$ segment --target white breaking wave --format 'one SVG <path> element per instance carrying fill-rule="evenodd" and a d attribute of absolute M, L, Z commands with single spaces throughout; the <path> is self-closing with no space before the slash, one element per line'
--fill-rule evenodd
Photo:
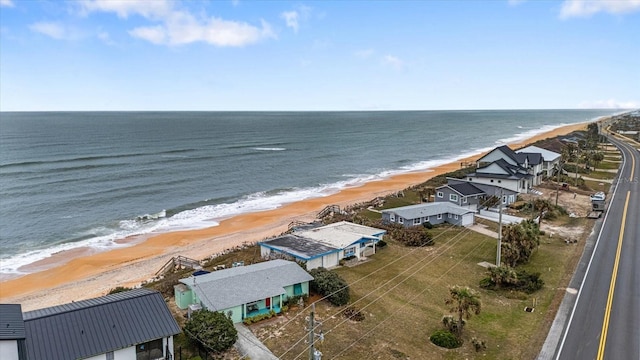
<path fill-rule="evenodd" d="M 252 149 L 262 151 L 283 151 L 287 150 L 286 148 L 272 147 L 257 147 Z"/>

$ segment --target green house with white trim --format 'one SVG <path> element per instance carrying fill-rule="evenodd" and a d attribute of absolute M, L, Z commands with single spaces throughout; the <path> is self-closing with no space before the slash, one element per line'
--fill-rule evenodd
<path fill-rule="evenodd" d="M 270 312 L 280 313 L 282 305 L 291 297 L 309 294 L 309 282 L 314 278 L 295 262 L 279 259 L 246 266 L 240 266 L 197 276 L 192 276 L 180 280 L 181 284 L 174 286 L 176 304 L 181 309 L 186 309 L 191 305 L 196 304 L 211 311 L 219 311 L 230 316 L 235 324 L 246 318 Z"/>

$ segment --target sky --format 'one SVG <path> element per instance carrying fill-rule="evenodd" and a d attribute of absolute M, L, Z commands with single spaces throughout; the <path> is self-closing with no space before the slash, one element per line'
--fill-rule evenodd
<path fill-rule="evenodd" d="M 76 0 L 72 1 L 0 0 L 0 111 L 211 111 L 457 110 L 508 109 L 640 108 L 640 0 L 563 1 L 517 0 L 472 1 L 262 1 Z"/>

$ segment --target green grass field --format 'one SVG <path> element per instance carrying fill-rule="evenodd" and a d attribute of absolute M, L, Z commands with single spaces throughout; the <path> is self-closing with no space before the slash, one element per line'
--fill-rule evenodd
<path fill-rule="evenodd" d="M 539 249 L 525 269 L 542 272 L 545 287 L 533 295 L 500 293 L 479 288 L 478 284 L 487 271 L 476 263 L 484 261 L 495 263 L 496 240 L 461 228 L 433 228 L 437 245 L 425 248 L 408 248 L 392 241 L 366 262 L 354 267 L 342 267 L 335 270 L 351 285 L 351 303 L 367 316 L 363 322 L 348 321 L 340 314 L 341 308 L 336 308 L 323 301 L 316 306 L 316 316 L 322 323 L 325 341 L 317 346 L 326 358 L 353 359 L 468 359 L 472 358 L 493 359 L 534 359 L 544 340 L 554 313 L 553 309 L 564 294 L 563 286 L 568 280 L 582 249 L 579 245 L 567 245 L 559 238 L 544 238 Z M 465 329 L 463 346 L 453 350 L 445 350 L 430 343 L 429 337 L 434 331 L 442 328 L 441 317 L 449 312 L 444 300 L 450 285 L 468 286 L 479 292 L 482 303 L 482 313 L 468 320 Z M 277 332 L 265 342 L 275 355 L 286 359 L 307 358 L 306 345 L 303 340 L 305 319 L 309 311 L 291 310 L 288 314 L 269 324 L 255 324 L 262 340 Z M 474 337 L 487 342 L 487 350 L 476 353 L 470 341 Z M 525 306 L 531 306 L 535 297 L 538 303 L 533 313 L 524 312 Z M 281 328 L 284 322 L 293 319 L 287 326 Z"/>

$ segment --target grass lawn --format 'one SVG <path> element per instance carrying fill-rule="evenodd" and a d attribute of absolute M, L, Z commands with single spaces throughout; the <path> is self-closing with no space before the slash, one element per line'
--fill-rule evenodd
<path fill-rule="evenodd" d="M 555 314 L 549 310 L 557 307 L 564 293 L 563 287 L 567 283 L 581 250 L 581 246 L 567 245 L 559 238 L 544 238 L 527 269 L 542 272 L 546 287 L 532 295 L 498 293 L 479 288 L 478 284 L 487 271 L 476 263 L 484 261 L 495 262 L 496 240 L 463 228 L 436 227 L 432 230 L 436 241 L 435 246 L 423 248 L 408 248 L 392 241 L 366 262 L 354 267 L 341 267 L 334 270 L 350 284 L 352 305 L 366 314 L 363 322 L 347 321 L 340 313 L 343 308 L 337 308 L 322 300 L 316 307 L 316 317 L 322 324 L 325 340 L 317 346 L 325 358 L 356 359 L 468 359 L 472 358 L 493 359 L 535 359 Z M 468 320 L 463 336 L 464 344 L 459 349 L 445 350 L 430 343 L 429 337 L 434 331 L 442 328 L 441 318 L 450 311 L 444 302 L 450 285 L 469 286 L 481 295 L 482 313 Z M 306 358 L 308 351 L 303 340 L 306 317 L 310 311 L 293 309 L 276 321 L 259 326 L 258 335 L 275 354 L 285 359 Z M 473 337 L 487 342 L 487 350 L 476 353 L 471 342 Z M 531 306 L 534 297 L 538 304 L 533 313 L 523 312 L 524 306 Z"/>
<path fill-rule="evenodd" d="M 584 180 L 586 186 L 593 190 L 594 192 L 603 191 L 606 193 L 608 193 L 611 186 L 611 184 L 597 181 L 589 180 Z"/>
<path fill-rule="evenodd" d="M 616 174 L 616 173 L 607 172 L 601 171 L 593 171 L 586 175 L 586 176 L 590 178 L 610 180 L 615 178 Z"/>
<path fill-rule="evenodd" d="M 596 170 L 603 169 L 610 170 L 619 168 L 621 164 L 620 162 L 602 161 L 598 163 L 596 167 Z"/>

